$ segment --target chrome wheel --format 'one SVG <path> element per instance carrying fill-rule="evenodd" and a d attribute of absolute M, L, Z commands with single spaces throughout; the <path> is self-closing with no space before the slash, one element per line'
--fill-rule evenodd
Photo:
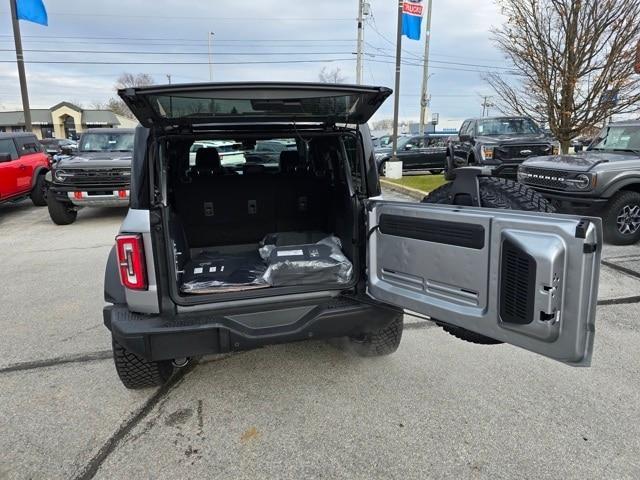
<path fill-rule="evenodd" d="M 619 232 L 624 235 L 632 235 L 640 230 L 640 205 L 635 204 L 631 205 L 627 204 L 621 209 L 617 217 L 617 227 Z"/>

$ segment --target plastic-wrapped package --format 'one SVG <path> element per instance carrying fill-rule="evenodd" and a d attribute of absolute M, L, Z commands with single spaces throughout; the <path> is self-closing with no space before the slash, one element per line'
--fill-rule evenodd
<path fill-rule="evenodd" d="M 272 249 L 272 247 L 276 247 L 294 245 L 312 244 L 321 240 L 328 236 L 327 232 L 315 231 L 292 231 L 288 232 L 280 232 L 267 234 L 260 243 L 261 247 L 259 250 L 261 257 L 265 260 L 267 260 Z"/>
<path fill-rule="evenodd" d="M 203 294 L 241 291 L 260 288 L 265 288 L 271 286 L 263 279 L 266 268 L 264 261 L 254 252 L 247 254 L 222 255 L 204 252 L 185 265 L 182 279 L 181 292 L 191 294 Z"/>
<path fill-rule="evenodd" d="M 353 272 L 353 265 L 342 252 L 340 240 L 334 236 L 329 236 L 313 244 L 282 246 L 267 244 L 260 248 L 260 255 L 266 260 L 267 267 L 262 279 L 272 286 L 283 286 L 332 283 L 337 284 L 347 284 L 352 280 Z"/>

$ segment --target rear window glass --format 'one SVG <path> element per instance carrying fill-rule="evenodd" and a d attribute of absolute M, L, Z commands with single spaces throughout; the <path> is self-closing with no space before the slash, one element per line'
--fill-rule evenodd
<path fill-rule="evenodd" d="M 227 98 L 191 97 L 172 95 L 150 95 L 149 99 L 153 108 L 160 117 L 173 119 L 182 118 L 200 118 L 221 116 L 226 117 L 276 117 L 289 118 L 298 115 L 307 119 L 315 117 L 346 117 L 355 111 L 361 99 L 360 95 L 325 96 L 314 98 L 233 99 Z"/>

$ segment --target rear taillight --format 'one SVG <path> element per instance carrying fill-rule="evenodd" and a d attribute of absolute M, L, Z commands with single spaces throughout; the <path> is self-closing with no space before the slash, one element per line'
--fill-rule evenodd
<path fill-rule="evenodd" d="M 126 234 L 116 236 L 116 244 L 121 283 L 127 288 L 137 290 L 144 290 L 148 287 L 147 282 L 143 243 L 142 234 Z"/>

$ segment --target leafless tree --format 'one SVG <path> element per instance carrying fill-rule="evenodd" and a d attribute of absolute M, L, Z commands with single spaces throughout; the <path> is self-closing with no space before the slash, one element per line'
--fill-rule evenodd
<path fill-rule="evenodd" d="M 346 76 L 342 72 L 341 68 L 337 67 L 335 69 L 329 70 L 325 67 L 323 67 L 318 75 L 320 82 L 325 83 L 333 83 L 338 84 L 346 82 Z"/>
<path fill-rule="evenodd" d="M 154 83 L 153 77 L 149 74 L 143 73 L 134 74 L 125 72 L 118 77 L 114 86 L 115 90 L 125 88 L 129 88 L 153 85 Z M 134 116 L 127 106 L 120 98 L 112 97 L 107 102 L 105 106 L 108 109 L 119 115 L 134 119 Z"/>
<path fill-rule="evenodd" d="M 537 119 L 545 118 L 552 132 L 560 141 L 563 152 L 568 151 L 571 140 L 585 130 L 602 123 L 612 115 L 640 111 L 640 76 L 633 74 L 635 47 L 640 35 L 640 2 L 636 0 L 496 0 L 506 18 L 506 22 L 493 30 L 494 41 L 512 63 L 518 75 L 489 74 L 485 78 L 498 94 L 499 107 L 504 113 L 526 115 Z"/>
<path fill-rule="evenodd" d="M 133 87 L 139 87 L 152 85 L 155 83 L 152 76 L 148 74 L 144 73 L 140 73 L 136 74 L 126 72 L 121 74 L 118 78 L 116 82 L 115 88 L 118 89 Z"/>

